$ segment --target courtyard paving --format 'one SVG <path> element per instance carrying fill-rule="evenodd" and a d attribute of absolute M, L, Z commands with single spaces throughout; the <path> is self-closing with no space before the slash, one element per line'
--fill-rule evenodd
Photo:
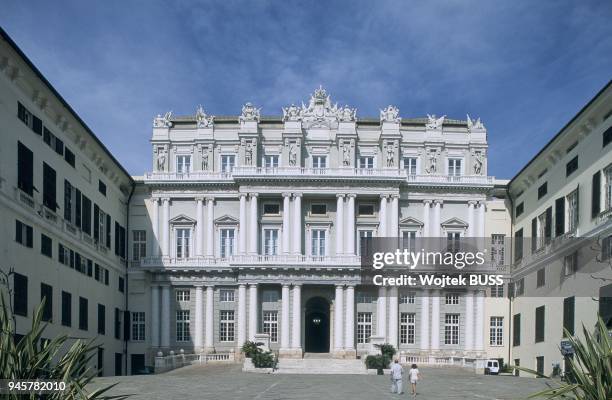
<path fill-rule="evenodd" d="M 109 394 L 132 394 L 131 399 L 139 400 L 204 399 L 226 400 L 243 399 L 308 399 L 325 400 L 348 399 L 352 400 L 367 399 L 386 399 L 409 398 L 407 382 L 404 381 L 405 393 L 401 396 L 390 393 L 389 377 L 373 375 L 273 375 L 243 373 L 239 365 L 191 366 L 157 375 L 133 376 L 98 378 L 93 386 L 100 386 L 120 382 Z M 418 386 L 417 399 L 522 399 L 534 392 L 545 388 L 545 382 L 540 379 L 505 376 L 491 376 L 477 375 L 461 369 L 441 368 L 420 368 L 422 379 Z"/>

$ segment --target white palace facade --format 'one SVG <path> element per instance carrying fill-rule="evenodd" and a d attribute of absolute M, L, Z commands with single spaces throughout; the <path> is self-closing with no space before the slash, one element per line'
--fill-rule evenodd
<path fill-rule="evenodd" d="M 483 358 L 488 352 L 503 358 L 504 326 L 508 309 L 503 298 L 490 312 L 485 308 L 485 290 L 429 289 L 410 290 L 361 284 L 360 240 L 370 237 L 402 237 L 408 240 L 420 237 L 509 236 L 509 217 L 502 194 L 493 177 L 487 175 L 487 133 L 480 120 L 462 121 L 433 116 L 417 119 L 402 119 L 396 106 L 387 106 L 376 119 L 356 118 L 356 109 L 334 105 L 325 89 L 319 87 L 305 105 L 284 107 L 282 117 L 261 116 L 258 108 L 247 102 L 237 117 L 212 117 L 200 107 L 194 116 L 175 117 L 170 113 L 154 119 L 152 172 L 139 179 L 130 208 L 129 308 L 144 315 L 147 334 L 140 343 L 133 338 L 129 351 L 153 356 L 159 352 L 237 351 L 246 340 L 254 340 L 257 334 L 268 334 L 271 348 L 282 357 L 301 357 L 304 352 L 330 352 L 336 357 L 354 357 L 369 351 L 371 338 L 392 344 L 405 354 Z M 492 350 L 489 335 L 491 318 L 500 326 Z M 493 295 L 503 297 L 503 289 Z"/>

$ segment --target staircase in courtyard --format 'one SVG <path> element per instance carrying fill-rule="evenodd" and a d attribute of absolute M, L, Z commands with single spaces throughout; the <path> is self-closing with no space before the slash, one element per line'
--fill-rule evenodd
<path fill-rule="evenodd" d="M 367 370 L 362 360 L 352 359 L 335 359 L 325 354 L 307 354 L 301 359 L 296 359 L 280 358 L 277 366 L 278 370 L 274 373 L 287 374 L 368 374 Z"/>

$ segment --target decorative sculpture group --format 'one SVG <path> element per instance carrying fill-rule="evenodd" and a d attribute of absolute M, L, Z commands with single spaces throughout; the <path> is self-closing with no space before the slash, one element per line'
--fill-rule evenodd
<path fill-rule="evenodd" d="M 153 127 L 156 128 L 168 128 L 172 127 L 172 120 L 171 122 L 172 115 L 172 111 L 167 111 L 163 116 L 159 114 L 154 118 L 153 123 Z"/>
<path fill-rule="evenodd" d="M 389 105 L 384 109 L 380 110 L 380 119 L 381 123 L 384 122 L 391 122 L 398 123 L 402 120 L 399 116 L 399 108 L 395 106 L 391 105 Z"/>
<path fill-rule="evenodd" d="M 431 130 L 438 130 L 442 129 L 442 126 L 444 121 L 446 117 L 445 115 L 439 118 L 437 118 L 435 114 L 431 115 L 427 114 L 428 118 L 428 122 L 426 124 L 426 129 Z"/>

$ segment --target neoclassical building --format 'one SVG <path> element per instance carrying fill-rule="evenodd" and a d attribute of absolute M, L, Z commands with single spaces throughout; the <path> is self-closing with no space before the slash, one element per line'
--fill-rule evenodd
<path fill-rule="evenodd" d="M 246 102 L 239 116 L 214 118 L 201 107 L 191 116 L 160 115 L 154 119 L 152 140 L 153 170 L 138 178 L 130 209 L 129 308 L 143 318 L 143 334 L 131 338 L 129 350 L 132 354 L 147 354 L 149 359 L 160 351 L 234 351 L 257 334 L 268 333 L 272 348 L 283 357 L 301 356 L 303 352 L 329 352 L 338 357 L 353 357 L 368 351 L 371 338 L 391 343 L 407 354 L 435 354 L 441 356 L 484 357 L 490 348 L 490 311 L 485 310 L 485 297 L 492 296 L 488 290 L 388 288 L 362 284 L 359 253 L 361 240 L 372 237 L 402 237 L 406 242 L 421 237 L 493 237 L 502 241 L 510 232 L 502 187 L 487 172 L 487 133 L 480 119 L 454 120 L 444 117 L 402 118 L 394 105 L 381 109 L 379 118 L 358 118 L 355 108 L 337 106 L 320 86 L 305 104 L 283 108 L 283 116 L 263 117 L 255 106 Z M 502 303 L 493 313 L 499 326 L 499 348 L 504 344 L 503 322 L 506 310 Z M 503 288 L 492 295 L 503 298 Z"/>

